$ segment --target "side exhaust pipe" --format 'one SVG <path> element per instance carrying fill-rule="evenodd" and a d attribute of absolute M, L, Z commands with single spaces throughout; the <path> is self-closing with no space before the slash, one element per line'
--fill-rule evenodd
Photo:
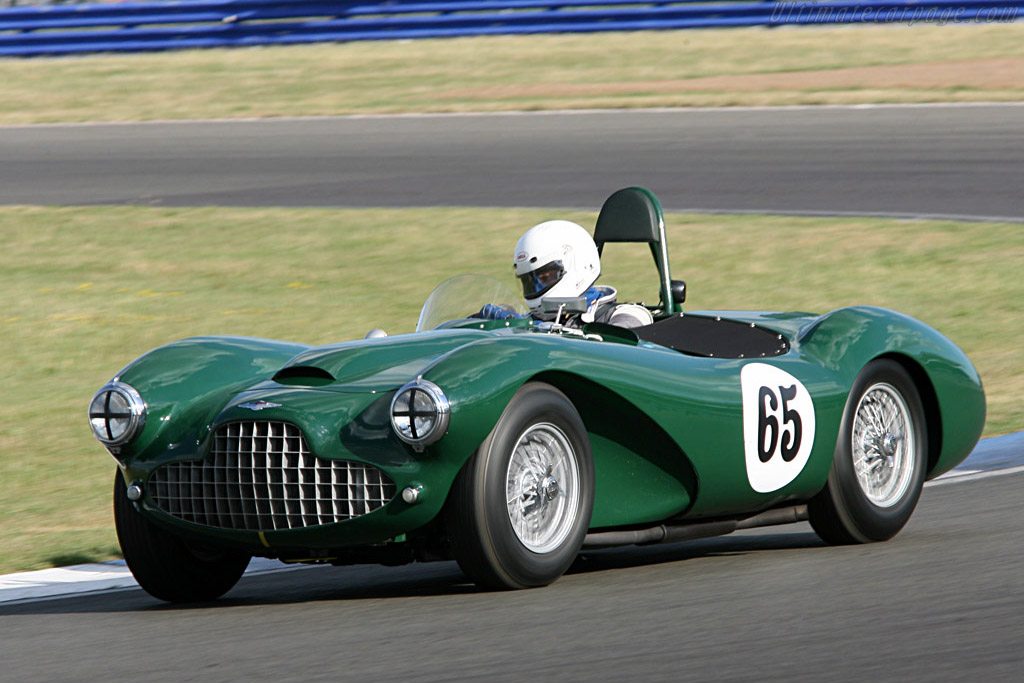
<path fill-rule="evenodd" d="M 730 534 L 734 531 L 738 530 L 793 523 L 808 520 L 806 504 L 768 510 L 746 518 L 682 523 L 667 523 L 643 529 L 599 532 L 586 534 L 582 549 L 595 549 L 631 545 L 647 545 L 669 543 Z"/>

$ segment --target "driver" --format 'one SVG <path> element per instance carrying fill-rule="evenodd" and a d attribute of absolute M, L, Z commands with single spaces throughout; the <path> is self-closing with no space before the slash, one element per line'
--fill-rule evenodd
<path fill-rule="evenodd" d="M 654 318 L 646 307 L 636 304 L 617 304 L 617 291 L 613 287 L 594 284 L 600 275 L 600 260 L 597 248 L 591 235 L 580 225 L 567 220 L 551 220 L 539 224 L 529 229 L 517 242 L 514 253 L 515 274 L 522 284 L 524 297 L 534 320 L 553 320 L 556 314 L 545 314 L 542 309 L 542 299 L 546 297 L 585 297 L 589 306 L 586 312 L 569 316 L 563 323 L 571 327 L 579 327 L 590 322 L 601 322 L 628 328 L 651 324 Z M 502 319 L 521 316 L 501 307 L 489 304 L 480 312 L 481 318 Z"/>

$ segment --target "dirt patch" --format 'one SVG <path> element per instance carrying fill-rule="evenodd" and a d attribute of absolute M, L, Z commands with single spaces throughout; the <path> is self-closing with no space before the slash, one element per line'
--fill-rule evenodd
<path fill-rule="evenodd" d="M 998 58 L 902 65 L 888 65 L 774 73 L 728 75 L 683 79 L 580 84 L 576 83 L 542 83 L 459 89 L 436 94 L 439 99 L 505 99 L 529 97 L 574 96 L 592 96 L 683 93 L 697 91 L 790 91 L 850 89 L 907 89 L 912 90 L 965 88 L 981 90 L 1005 90 L 1024 89 L 1024 57 Z"/>

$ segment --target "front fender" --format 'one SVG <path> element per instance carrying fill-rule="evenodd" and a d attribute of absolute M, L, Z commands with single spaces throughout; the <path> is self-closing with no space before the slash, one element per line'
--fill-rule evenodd
<path fill-rule="evenodd" d="M 551 346 L 542 339 L 534 339 L 527 345 L 508 338 L 489 337 L 464 346 L 438 359 L 422 372 L 422 376 L 438 385 L 446 394 L 451 404 L 451 416 L 448 431 L 442 439 L 428 448 L 427 453 L 444 471 L 445 490 L 433 492 L 435 498 L 445 499 L 456 475 L 496 425 L 502 413 L 516 391 L 532 376 L 547 366 L 543 349 Z"/>
<path fill-rule="evenodd" d="M 117 455 L 123 463 L 145 454 L 153 444 L 166 444 L 169 449 L 177 445 L 194 451 L 202 428 L 209 424 L 230 397 L 254 383 L 268 379 L 288 360 L 309 347 L 303 344 L 262 339 L 238 337 L 197 337 L 177 341 L 157 348 L 138 358 L 118 373 L 116 378 L 133 386 L 141 395 L 147 406 L 147 420 L 142 434 L 133 442 L 121 448 Z"/>
<path fill-rule="evenodd" d="M 516 391 L 535 378 L 551 383 L 573 397 L 588 427 L 595 459 L 596 493 L 593 523 L 596 527 L 655 521 L 681 512 L 694 500 L 697 478 L 678 446 L 649 415 L 604 385 L 625 383 L 634 370 L 622 353 L 634 351 L 623 346 L 578 338 L 536 333 L 511 336 L 503 335 L 481 340 L 442 357 L 424 371 L 423 376 L 444 389 L 451 403 L 451 418 L 448 433 L 427 452 L 444 466 L 451 480 L 495 427 Z M 632 416 L 627 431 L 615 428 L 624 415 Z M 654 356 L 675 357 L 672 351 L 649 351 Z M 434 494 L 447 496 L 448 488 Z M 655 359 L 645 358 L 648 365 Z"/>

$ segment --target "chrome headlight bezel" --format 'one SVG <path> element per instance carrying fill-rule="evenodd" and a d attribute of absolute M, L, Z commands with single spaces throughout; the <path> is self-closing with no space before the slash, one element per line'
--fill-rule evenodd
<path fill-rule="evenodd" d="M 107 447 L 115 447 L 129 443 L 141 433 L 146 421 L 146 404 L 137 390 L 129 384 L 115 380 L 103 386 L 94 396 L 89 405 L 88 418 L 95 438 Z M 111 408 L 111 402 L 116 402 L 115 406 Z"/>
<path fill-rule="evenodd" d="M 428 380 L 417 378 L 405 384 L 395 393 L 390 406 L 390 417 L 392 429 L 398 437 L 418 450 L 439 440 L 447 431 L 450 419 L 450 403 L 441 388 Z"/>

